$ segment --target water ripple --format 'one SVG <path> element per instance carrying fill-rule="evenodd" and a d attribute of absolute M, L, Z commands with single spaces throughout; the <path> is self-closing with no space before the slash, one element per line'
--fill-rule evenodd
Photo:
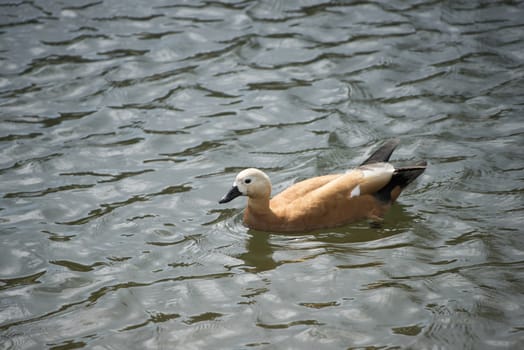
<path fill-rule="evenodd" d="M 92 220 L 99 218 L 110 213 L 119 208 L 134 204 L 134 203 L 147 201 L 156 196 L 169 195 L 190 191 L 192 187 L 185 185 L 178 186 L 171 186 L 165 188 L 159 192 L 146 195 L 135 195 L 125 200 L 111 203 L 102 203 L 98 209 L 94 209 L 90 211 L 87 216 L 76 219 L 70 221 L 58 222 L 58 224 L 69 225 L 82 225 L 87 223 Z"/>

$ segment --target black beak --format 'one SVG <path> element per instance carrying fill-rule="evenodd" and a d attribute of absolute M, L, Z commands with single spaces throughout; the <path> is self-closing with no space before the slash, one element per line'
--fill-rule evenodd
<path fill-rule="evenodd" d="M 243 194 L 239 191 L 237 186 L 233 186 L 229 191 L 219 202 L 219 204 L 221 204 L 229 202 L 235 198 L 242 195 Z"/>

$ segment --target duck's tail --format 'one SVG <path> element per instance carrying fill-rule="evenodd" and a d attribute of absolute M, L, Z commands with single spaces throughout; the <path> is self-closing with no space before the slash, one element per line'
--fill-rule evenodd
<path fill-rule="evenodd" d="M 389 159 L 392 153 L 398 145 L 400 141 L 397 139 L 391 139 L 386 142 L 367 159 L 360 165 L 363 165 L 376 163 L 383 162 L 387 162 Z"/>
<path fill-rule="evenodd" d="M 390 203 L 395 201 L 398 197 L 404 188 L 412 182 L 425 171 L 427 165 L 427 161 L 421 161 L 412 166 L 408 166 L 404 167 L 396 168 L 389 183 L 376 193 L 375 196 L 382 201 Z"/>

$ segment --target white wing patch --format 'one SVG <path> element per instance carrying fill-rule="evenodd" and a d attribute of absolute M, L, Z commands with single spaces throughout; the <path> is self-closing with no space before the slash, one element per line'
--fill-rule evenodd
<path fill-rule="evenodd" d="M 351 191 L 350 195 L 350 198 L 356 197 L 360 195 L 360 185 L 358 185 Z"/>
<path fill-rule="evenodd" d="M 395 169 L 394 168 L 391 164 L 387 163 L 377 163 L 373 164 L 365 165 L 358 168 L 362 171 L 364 178 L 376 176 L 379 176 L 383 174 L 391 174 L 393 173 Z"/>

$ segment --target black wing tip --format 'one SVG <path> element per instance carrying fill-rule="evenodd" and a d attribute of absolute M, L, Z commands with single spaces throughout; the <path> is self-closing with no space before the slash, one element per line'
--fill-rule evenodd
<path fill-rule="evenodd" d="M 393 138 L 388 140 L 368 158 L 360 165 L 364 165 L 382 162 L 387 162 L 393 152 L 400 143 L 400 139 L 396 138 Z"/>
<path fill-rule="evenodd" d="M 408 166 L 404 167 L 396 168 L 393 177 L 401 188 L 404 188 L 412 182 L 426 170 L 427 166 L 427 162 L 423 161 L 412 166 Z"/>
<path fill-rule="evenodd" d="M 400 193 L 400 192 L 392 197 L 392 191 L 398 187 L 401 191 L 405 188 L 422 174 L 426 170 L 427 166 L 427 161 L 420 161 L 411 166 L 402 167 L 396 168 L 391 179 L 389 183 L 377 192 L 375 195 L 378 199 L 384 202 L 389 203 L 397 197 Z"/>

